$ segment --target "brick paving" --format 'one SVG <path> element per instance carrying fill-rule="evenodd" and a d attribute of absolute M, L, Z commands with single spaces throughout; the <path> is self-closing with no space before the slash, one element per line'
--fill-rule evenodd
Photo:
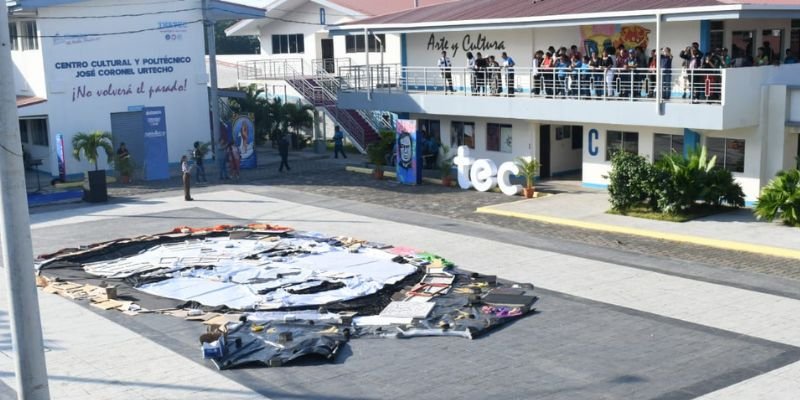
<path fill-rule="evenodd" d="M 291 171 L 282 173 L 277 172 L 277 157 L 265 157 L 264 164 L 255 170 L 243 170 L 240 183 L 273 186 L 326 196 L 362 202 L 502 227 L 519 231 L 535 237 L 544 237 L 674 260 L 700 263 L 711 266 L 760 273 L 778 277 L 800 280 L 800 262 L 795 260 L 727 250 L 621 234 L 607 233 L 508 217 L 475 213 L 476 208 L 520 199 L 497 193 L 483 193 L 429 184 L 418 186 L 404 186 L 391 179 L 378 181 L 365 174 L 349 172 L 344 170 L 346 164 L 363 164 L 363 159 L 356 154 L 347 160 L 322 159 L 312 153 L 296 154 L 290 159 Z M 109 188 L 110 195 L 117 197 L 132 197 L 147 193 L 180 189 L 180 181 L 177 176 L 167 181 L 123 186 L 114 184 Z M 218 182 L 214 167 L 207 167 L 210 184 L 197 187 L 199 191 Z"/>

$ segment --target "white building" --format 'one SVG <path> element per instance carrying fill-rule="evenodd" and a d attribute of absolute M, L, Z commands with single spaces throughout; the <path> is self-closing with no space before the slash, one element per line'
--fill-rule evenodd
<path fill-rule="evenodd" d="M 388 110 L 423 122 L 426 131 L 438 136 L 443 144 L 470 146 L 473 156 L 503 162 L 522 156 L 535 156 L 542 162 L 542 177 L 577 173 L 587 187 L 605 187 L 612 152 L 624 149 L 654 160 L 665 152 L 705 145 L 722 166 L 732 171 L 751 203 L 778 170 L 794 167 L 800 150 L 800 65 L 785 65 L 785 49 L 800 56 L 800 4 L 791 0 L 755 0 L 733 1 L 701 0 L 659 1 L 584 1 L 534 2 L 527 0 L 465 0 L 366 19 L 329 28 L 335 39 L 371 34 L 400 35 L 400 65 L 373 65 L 378 61 L 370 57 L 370 67 L 354 67 L 341 77 L 347 82 L 338 95 L 338 107 L 365 110 Z M 531 69 L 535 51 L 576 45 L 580 53 L 620 44 L 627 48 L 643 46 L 648 50 L 670 47 L 674 56 L 671 70 L 650 71 L 646 65 L 635 74 L 618 71 L 607 87 L 604 72 L 559 75 L 557 70 L 543 77 L 543 70 Z M 466 51 L 499 57 L 505 50 L 516 60 L 514 98 L 505 93 L 477 93 L 476 75 L 466 67 Z M 728 48 L 734 65 L 743 66 L 766 41 L 777 54 L 778 66 L 748 67 L 685 71 L 678 53 L 696 41 L 704 54 L 716 48 Z M 452 81 L 456 94 L 446 94 L 442 72 L 435 65 L 443 48 L 453 57 Z M 507 77 L 501 72 L 501 88 L 507 87 Z M 634 90 L 627 88 L 632 78 Z"/>
<path fill-rule="evenodd" d="M 204 63 L 204 19 L 228 19 L 264 15 L 262 10 L 214 0 L 209 1 L 208 15 L 204 16 L 201 0 L 174 2 L 151 0 L 124 2 L 105 0 L 5 0 L 8 6 L 18 108 L 23 145 L 33 159 L 42 159 L 40 170 L 59 176 L 57 139 L 63 139 L 67 178 L 78 177 L 90 167 L 85 161 L 79 163 L 72 157 L 71 138 L 76 132 L 109 131 L 114 135 L 115 146 L 121 141 L 126 142 L 134 159 L 144 170 L 145 178 L 158 176 L 190 149 L 193 141 L 211 141 L 209 109 L 208 80 Z M 159 137 L 162 143 L 155 147 L 145 141 Z M 104 156 L 100 168 L 108 168 Z"/>
<path fill-rule="evenodd" d="M 270 97 L 280 97 L 289 101 L 304 100 L 316 106 L 326 117 L 323 129 L 332 131 L 332 125 L 337 124 L 349 135 L 353 144 L 360 149 L 375 136 L 376 131 L 385 127 L 377 114 L 360 111 L 345 111 L 336 109 L 337 76 L 348 75 L 353 67 L 366 64 L 368 58 L 375 64 L 401 64 L 402 46 L 400 34 L 387 34 L 332 37 L 326 29 L 326 25 L 336 25 L 369 17 L 413 8 L 442 3 L 450 0 L 273 0 L 264 7 L 268 14 L 267 19 L 245 19 L 225 30 L 228 36 L 258 36 L 261 44 L 261 54 L 257 57 L 245 55 L 237 56 L 219 56 L 223 63 L 220 75 L 228 77 L 234 72 L 229 66 L 235 63 L 238 67 L 236 73 L 239 86 L 257 84 Z"/>

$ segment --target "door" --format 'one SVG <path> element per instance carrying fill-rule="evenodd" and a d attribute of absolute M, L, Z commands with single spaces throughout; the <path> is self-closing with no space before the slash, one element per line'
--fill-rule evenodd
<path fill-rule="evenodd" d="M 130 112 L 111 113 L 112 142 L 115 149 L 119 148 L 120 143 L 124 142 L 134 163 L 136 169 L 141 171 L 144 166 L 145 153 L 144 138 L 144 120 L 142 111 Z"/>
<path fill-rule="evenodd" d="M 541 164 L 539 174 L 540 178 L 547 178 L 551 176 L 550 167 L 550 156 L 551 148 L 550 143 L 551 143 L 550 132 L 551 128 L 550 125 L 541 125 L 539 139 L 539 160 Z"/>
<path fill-rule="evenodd" d="M 336 74 L 336 67 L 334 57 L 334 50 L 333 39 L 321 39 L 321 46 L 322 58 L 325 71 L 329 73 Z"/>

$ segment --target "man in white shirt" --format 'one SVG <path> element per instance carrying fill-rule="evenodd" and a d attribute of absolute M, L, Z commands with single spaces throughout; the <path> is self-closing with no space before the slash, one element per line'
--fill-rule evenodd
<path fill-rule="evenodd" d="M 515 63 L 513 58 L 509 57 L 506 52 L 503 52 L 501 56 L 503 60 L 502 66 L 506 75 L 507 92 L 508 96 L 513 97 L 515 92 L 515 82 L 514 69 Z"/>
<path fill-rule="evenodd" d="M 441 57 L 438 61 L 438 67 L 441 72 L 446 85 L 446 92 L 454 92 L 453 87 L 452 81 L 451 66 L 451 62 L 447 55 L 447 51 L 441 51 Z"/>
<path fill-rule="evenodd" d="M 194 199 L 190 195 L 191 170 L 191 167 L 189 163 L 186 155 L 183 155 L 181 159 L 181 167 L 183 184 L 184 194 L 185 201 L 191 201 Z"/>

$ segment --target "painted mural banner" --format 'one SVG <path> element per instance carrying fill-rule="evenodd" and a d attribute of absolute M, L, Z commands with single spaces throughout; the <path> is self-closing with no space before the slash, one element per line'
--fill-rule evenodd
<path fill-rule="evenodd" d="M 252 119 L 248 116 L 238 116 L 233 125 L 233 134 L 234 144 L 240 156 L 240 168 L 245 169 L 253 169 L 257 167 L 257 154 L 255 150 L 255 129 Z"/>
<path fill-rule="evenodd" d="M 153 180 L 168 179 L 170 175 L 167 142 L 165 107 L 145 107 L 143 111 L 144 127 L 144 180 Z"/>
<path fill-rule="evenodd" d="M 642 26 L 638 25 L 603 24 L 601 25 L 584 25 L 580 27 L 581 39 L 584 46 L 584 50 L 587 55 L 594 51 L 600 55 L 603 49 L 612 48 L 616 49 L 621 45 L 628 49 L 642 46 L 646 49 L 648 47 L 650 30 Z"/>
<path fill-rule="evenodd" d="M 396 170 L 397 178 L 400 183 L 413 185 L 420 184 L 422 180 L 422 165 L 421 148 L 418 143 L 417 120 L 401 120 L 396 121 L 396 160 L 397 158 Z"/>
<path fill-rule="evenodd" d="M 499 186 L 500 190 L 505 194 L 509 196 L 513 196 L 517 194 L 522 190 L 522 186 L 511 184 L 510 179 L 512 175 L 520 175 L 519 167 L 513 162 L 504 162 L 498 167 L 495 162 L 490 159 L 474 159 L 470 157 L 470 150 L 468 146 L 459 146 L 453 161 L 456 166 L 458 183 L 462 189 L 467 190 L 473 187 L 478 191 L 484 192 L 489 191 Z"/>

